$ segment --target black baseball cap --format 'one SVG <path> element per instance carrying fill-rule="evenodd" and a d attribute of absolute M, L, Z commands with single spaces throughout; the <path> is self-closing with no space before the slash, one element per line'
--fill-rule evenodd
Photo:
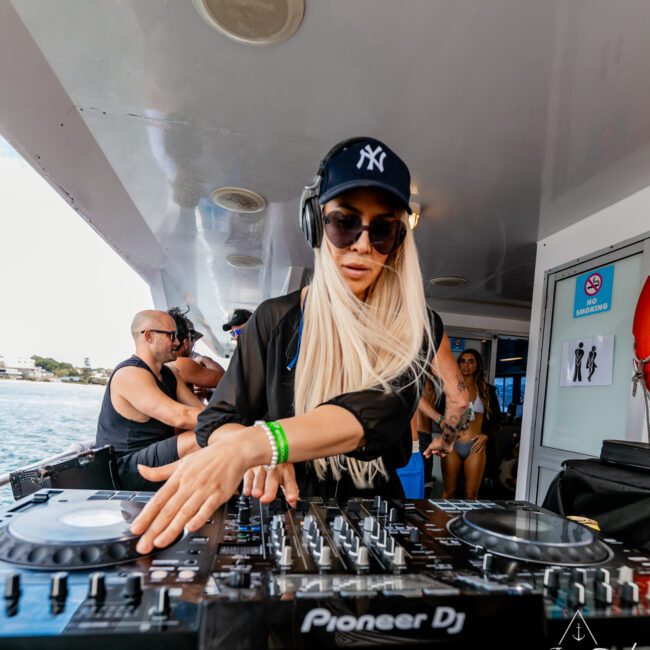
<path fill-rule="evenodd" d="M 235 309 L 229 316 L 229 320 L 223 326 L 223 331 L 228 331 L 234 328 L 245 324 L 252 315 L 251 311 L 244 309 Z"/>
<path fill-rule="evenodd" d="M 198 332 L 194 328 L 193 322 L 189 319 L 186 318 L 187 323 L 188 327 L 188 334 L 192 342 L 194 342 L 198 340 L 204 336 L 203 333 Z"/>
<path fill-rule="evenodd" d="M 410 173 L 405 163 L 387 145 L 376 139 L 368 137 L 355 141 L 327 161 L 324 168 L 319 193 L 319 202 L 322 204 L 350 190 L 365 187 L 375 187 L 383 190 L 397 198 L 404 209 L 410 214 L 411 210 L 409 206 L 410 192 Z"/>

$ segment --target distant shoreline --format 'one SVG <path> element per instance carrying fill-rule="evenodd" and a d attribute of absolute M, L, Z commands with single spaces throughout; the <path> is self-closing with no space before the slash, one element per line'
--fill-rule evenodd
<path fill-rule="evenodd" d="M 43 379 L 21 378 L 0 375 L 0 381 L 10 383 L 28 383 L 51 384 L 63 384 L 79 386 L 106 386 L 108 381 L 95 381 L 91 382 L 63 380 L 59 379 Z"/>

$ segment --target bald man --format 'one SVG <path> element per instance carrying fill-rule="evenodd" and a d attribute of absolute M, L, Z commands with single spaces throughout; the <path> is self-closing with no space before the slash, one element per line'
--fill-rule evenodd
<path fill-rule="evenodd" d="M 204 407 L 183 381 L 178 381 L 174 372 L 163 364 L 176 359 L 177 336 L 175 320 L 164 311 L 149 310 L 136 313 L 130 329 L 135 342 L 135 354 L 115 367 L 107 385 L 98 421 L 96 442 L 98 446 L 110 444 L 116 450 L 119 475 L 124 489 L 139 490 L 155 490 L 161 485 L 144 480 L 137 471 L 137 465 L 158 466 L 173 462 L 190 453 L 199 449 L 194 432 L 198 415 Z"/>

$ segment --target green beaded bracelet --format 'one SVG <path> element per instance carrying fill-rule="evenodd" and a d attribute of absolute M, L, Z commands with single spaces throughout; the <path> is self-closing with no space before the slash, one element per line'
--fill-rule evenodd
<path fill-rule="evenodd" d="M 278 465 L 287 462 L 289 457 L 289 448 L 287 438 L 282 426 L 278 421 L 269 421 L 267 424 L 274 436 L 278 450 Z"/>

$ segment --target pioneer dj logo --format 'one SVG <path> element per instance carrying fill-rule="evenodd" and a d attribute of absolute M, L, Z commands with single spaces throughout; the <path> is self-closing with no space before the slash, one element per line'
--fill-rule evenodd
<path fill-rule="evenodd" d="M 557 646 L 550 648 L 550 650 L 571 650 L 575 649 L 586 650 L 606 650 L 608 649 L 599 647 L 595 637 L 585 620 L 579 608 L 575 613 L 566 629 Z M 630 650 L 636 650 L 636 642 Z"/>
<path fill-rule="evenodd" d="M 412 614 L 408 613 L 403 613 L 395 615 L 385 614 L 374 615 L 366 614 L 359 616 L 349 615 L 335 616 L 329 610 L 322 608 L 316 608 L 309 611 L 304 618 L 301 628 L 302 634 L 318 629 L 332 632 L 412 630 L 422 629 L 426 626 L 436 629 L 446 629 L 447 634 L 453 635 L 458 633 L 463 629 L 466 613 L 456 611 L 453 607 L 441 606 L 436 608 L 429 623 L 429 614 L 423 613 Z"/>

